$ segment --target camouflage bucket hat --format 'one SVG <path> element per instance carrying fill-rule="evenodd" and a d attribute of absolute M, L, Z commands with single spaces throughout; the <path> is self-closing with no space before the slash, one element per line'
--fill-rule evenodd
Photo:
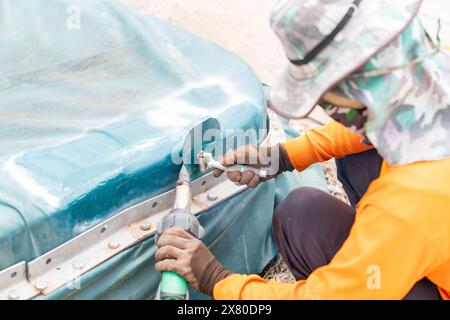
<path fill-rule="evenodd" d="M 282 79 L 271 92 L 272 107 L 283 115 L 292 118 L 305 117 L 325 92 L 332 90 L 348 98 L 361 101 L 365 106 L 352 121 L 355 129 L 364 136 L 364 141 L 373 145 L 384 159 L 391 165 L 401 165 L 419 161 L 430 161 L 450 158 L 450 54 L 440 49 L 439 35 L 435 44 L 425 30 L 417 14 L 421 1 L 405 0 L 362 0 L 351 3 L 347 0 L 301 0 L 295 1 L 283 1 L 275 8 L 272 18 L 272 24 L 283 41 L 287 55 L 292 62 L 286 70 Z M 347 15 L 348 22 L 322 50 L 305 64 L 299 63 L 327 37 Z M 348 121 L 349 114 L 344 110 L 335 110 L 333 118 L 342 123 L 338 118 Z M 360 9 L 352 9 L 357 3 Z"/>
<path fill-rule="evenodd" d="M 287 57 L 291 61 L 278 82 L 274 86 L 270 95 L 271 105 L 280 114 L 289 118 L 302 118 L 307 116 L 325 92 L 334 87 L 349 75 L 359 69 L 403 32 L 417 14 L 422 0 L 379 0 L 375 1 L 365 0 L 282 0 L 274 7 L 271 17 L 271 26 L 282 42 Z"/>

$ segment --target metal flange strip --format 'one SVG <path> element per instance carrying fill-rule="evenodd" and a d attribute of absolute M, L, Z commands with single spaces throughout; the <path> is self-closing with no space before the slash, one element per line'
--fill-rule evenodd
<path fill-rule="evenodd" d="M 146 239 L 154 234 L 156 230 L 156 223 L 170 210 L 173 203 L 175 194 L 174 189 L 163 194 L 135 205 L 123 211 L 73 239 L 39 257 L 28 264 L 28 280 L 40 294 L 47 294 L 64 285 L 74 288 L 81 275 L 135 244 Z M 225 176 L 218 179 L 209 174 L 192 182 L 193 189 L 198 191 L 194 193 L 192 209 L 194 214 L 202 212 L 245 189 L 245 187 L 236 185 L 226 180 Z M 210 196 L 213 192 L 214 197 Z"/>
<path fill-rule="evenodd" d="M 174 189 L 130 207 L 30 262 L 21 262 L 0 272 L 0 299 L 30 299 L 41 294 L 46 295 L 65 285 L 71 288 L 75 287 L 80 276 L 133 245 L 146 239 L 154 234 L 157 221 L 170 210 L 174 200 L 175 193 Z M 194 214 L 198 214 L 241 192 L 247 188 L 246 186 L 239 186 L 228 180 L 224 174 L 217 179 L 210 173 L 192 182 L 191 186 L 193 195 L 192 210 Z M 271 145 L 285 140 L 283 127 L 275 113 L 268 109 L 269 125 L 270 129 L 265 141 L 261 144 Z"/>

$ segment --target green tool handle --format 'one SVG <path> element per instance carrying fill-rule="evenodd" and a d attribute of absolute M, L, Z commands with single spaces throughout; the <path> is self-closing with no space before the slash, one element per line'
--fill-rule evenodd
<path fill-rule="evenodd" d="M 162 275 L 160 287 L 160 300 L 187 300 L 188 286 L 187 281 L 175 272 L 171 271 L 163 271 Z"/>

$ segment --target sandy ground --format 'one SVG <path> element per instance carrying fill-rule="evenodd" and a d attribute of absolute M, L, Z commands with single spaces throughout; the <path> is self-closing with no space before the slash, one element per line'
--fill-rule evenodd
<path fill-rule="evenodd" d="M 287 61 L 280 43 L 270 28 L 269 19 L 271 9 L 278 0 L 229 0 L 225 1 L 203 0 L 126 0 L 139 8 L 176 25 L 237 54 L 253 68 L 261 80 L 272 85 L 285 66 Z M 420 15 L 429 32 L 434 36 L 437 25 L 437 17 L 441 17 L 442 27 L 441 37 L 444 46 L 450 47 L 450 0 L 425 0 Z M 336 176 L 335 161 L 330 161 L 323 164 L 324 170 L 331 194 L 343 201 L 349 202 Z M 278 257 L 262 274 L 267 278 L 273 278 L 283 282 L 292 282 L 293 278 L 282 259 Z M 314 119 L 325 122 L 329 119 L 317 108 L 312 115 Z M 300 128 L 317 125 L 317 122 L 307 121 L 293 123 Z"/>

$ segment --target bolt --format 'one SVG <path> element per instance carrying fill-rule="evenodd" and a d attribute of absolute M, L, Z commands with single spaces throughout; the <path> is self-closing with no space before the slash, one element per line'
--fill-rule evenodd
<path fill-rule="evenodd" d="M 18 290 L 14 289 L 13 289 L 9 291 L 8 295 L 8 299 L 11 300 L 18 300 L 20 297 L 20 292 Z"/>
<path fill-rule="evenodd" d="M 40 281 L 40 280 L 35 283 L 35 287 L 38 291 L 42 291 L 46 289 L 47 289 L 47 283 L 44 281 Z"/>
<path fill-rule="evenodd" d="M 111 249 L 115 249 L 119 248 L 120 244 L 121 243 L 116 240 L 110 240 L 108 244 L 108 247 Z"/>
<path fill-rule="evenodd" d="M 140 229 L 143 231 L 147 231 L 151 229 L 152 225 L 150 221 L 145 221 L 140 225 Z"/>
<path fill-rule="evenodd" d="M 78 260 L 75 260 L 72 265 L 74 269 L 78 270 L 82 270 L 83 269 L 85 265 L 82 261 Z"/>
<path fill-rule="evenodd" d="M 218 196 L 212 193 L 208 193 L 207 195 L 207 199 L 211 201 L 216 201 L 218 198 Z"/>

